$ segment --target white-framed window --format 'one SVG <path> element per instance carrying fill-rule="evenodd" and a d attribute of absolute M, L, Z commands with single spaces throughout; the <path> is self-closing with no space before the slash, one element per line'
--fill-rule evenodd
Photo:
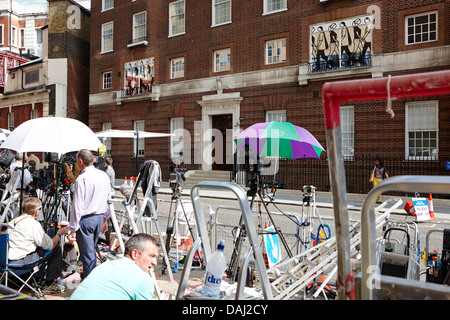
<path fill-rule="evenodd" d="M 13 26 L 11 28 L 11 40 L 10 42 L 12 46 L 17 46 L 17 28 Z"/>
<path fill-rule="evenodd" d="M 267 111 L 266 114 L 266 122 L 276 121 L 279 122 L 286 122 L 286 111 L 284 110 L 277 110 L 275 111 Z"/>
<path fill-rule="evenodd" d="M 114 8 L 114 0 L 102 0 L 102 11 L 104 11 L 109 10 Z"/>
<path fill-rule="evenodd" d="M 108 138 L 110 137 L 106 138 L 102 138 L 102 140 L 103 142 L 106 147 L 105 155 L 108 156 L 112 155 L 111 154 L 112 144 L 112 138 Z M 102 131 L 104 131 L 112 129 L 112 127 L 111 123 L 103 123 L 102 126 Z"/>
<path fill-rule="evenodd" d="M 14 112 L 8 112 L 8 128 L 10 131 L 14 130 Z"/>
<path fill-rule="evenodd" d="M 31 109 L 30 112 L 30 119 L 36 119 L 38 116 L 38 110 L 36 109 Z"/>
<path fill-rule="evenodd" d="M 0 45 L 3 45 L 4 43 L 4 25 L 2 24 L 0 24 Z"/>
<path fill-rule="evenodd" d="M 146 26 L 147 14 L 145 11 L 133 15 L 133 40 L 134 42 L 138 41 L 142 41 L 146 40 L 146 35 L 147 37 L 146 30 Z"/>
<path fill-rule="evenodd" d="M 36 43 L 40 44 L 41 43 L 43 42 L 43 30 L 41 29 L 36 29 Z"/>
<path fill-rule="evenodd" d="M 227 49 L 223 49 L 214 51 L 214 62 L 213 60 L 214 68 L 214 72 L 218 72 L 229 71 L 231 67 L 231 55 L 230 48 L 225 48 Z"/>
<path fill-rule="evenodd" d="M 24 48 L 25 46 L 25 29 L 20 29 L 19 32 L 19 46 L 20 48 Z"/>
<path fill-rule="evenodd" d="M 266 50 L 265 48 L 266 64 L 268 65 L 273 64 L 282 63 L 286 61 L 286 38 L 281 38 L 283 39 L 279 39 L 266 41 Z"/>
<path fill-rule="evenodd" d="M 138 149 L 136 152 L 136 144 L 134 144 L 134 154 L 138 156 L 145 156 L 145 138 L 139 138 L 138 141 Z M 145 123 L 142 119 L 141 121 L 134 121 L 134 130 L 137 131 L 145 131 Z"/>
<path fill-rule="evenodd" d="M 406 115 L 405 119 L 406 123 L 406 159 L 437 159 L 438 155 L 438 101 L 422 101 L 418 102 L 410 102 L 406 103 Z"/>
<path fill-rule="evenodd" d="M 112 72 L 110 71 L 106 72 L 105 71 L 102 75 L 103 90 L 104 89 L 111 89 L 112 87 Z"/>
<path fill-rule="evenodd" d="M 354 155 L 354 106 L 341 106 L 340 109 L 341 128 L 342 136 L 342 153 L 345 158 L 352 158 Z"/>
<path fill-rule="evenodd" d="M 174 135 L 170 139 L 170 148 L 171 158 L 174 163 L 181 163 L 183 158 L 184 142 L 184 120 L 183 116 L 178 118 L 170 118 L 170 133 Z"/>
<path fill-rule="evenodd" d="M 409 45 L 437 41 L 438 35 L 438 11 L 433 11 L 431 12 L 418 14 L 405 17 L 405 39 L 406 45 Z"/>
<path fill-rule="evenodd" d="M 103 24 L 101 28 L 102 30 L 101 52 L 104 53 L 108 52 L 113 51 L 113 22 L 109 22 L 104 24 Z"/>
<path fill-rule="evenodd" d="M 169 36 L 173 36 L 177 35 L 182 34 L 185 32 L 185 2 L 186 1 L 183 0 L 179 1 L 173 2 L 169 4 Z"/>
<path fill-rule="evenodd" d="M 183 78 L 184 76 L 184 57 L 180 57 L 182 58 L 178 58 L 172 59 L 170 64 L 171 66 L 170 78 L 173 79 L 179 78 Z"/>
<path fill-rule="evenodd" d="M 212 3 L 213 7 L 212 12 L 212 24 L 213 26 L 225 24 L 231 22 L 231 0 L 213 0 Z"/>
<path fill-rule="evenodd" d="M 26 72 L 25 73 L 25 85 L 31 84 L 34 83 L 39 82 L 39 69 L 35 70 L 33 70 Z"/>
<path fill-rule="evenodd" d="M 268 14 L 276 12 L 281 11 L 287 10 L 287 0 L 264 0 L 264 14 Z"/>

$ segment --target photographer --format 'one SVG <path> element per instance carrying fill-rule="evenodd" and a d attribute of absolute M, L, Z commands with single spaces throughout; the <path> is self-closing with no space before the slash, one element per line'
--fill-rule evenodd
<path fill-rule="evenodd" d="M 21 181 L 22 167 L 24 166 L 24 162 L 23 160 L 27 161 L 28 157 L 25 153 L 25 159 L 21 159 L 23 158 L 18 153 L 10 165 L 10 176 L 11 174 L 10 184 L 13 185 L 16 183 L 17 179 L 19 179 L 18 185 L 17 186 L 17 190 L 24 189 L 30 184 L 33 180 L 29 171 L 27 168 L 24 168 L 23 186 L 20 185 Z"/>
<path fill-rule="evenodd" d="M 53 238 L 49 237 L 36 219 L 41 209 L 42 203 L 38 198 L 29 197 L 25 198 L 22 206 L 23 210 L 22 214 L 9 223 L 9 240 L 10 244 L 9 253 L 9 262 L 13 264 L 27 264 L 36 261 L 37 264 L 43 261 L 47 261 L 46 281 L 45 284 L 48 290 L 54 292 L 64 291 L 62 279 L 58 280 L 62 275 L 62 251 L 59 245 L 59 241 L 61 236 L 68 233 L 68 227 L 64 227 L 60 229 L 58 234 Z M 46 255 L 46 250 L 53 250 L 50 254 Z"/>

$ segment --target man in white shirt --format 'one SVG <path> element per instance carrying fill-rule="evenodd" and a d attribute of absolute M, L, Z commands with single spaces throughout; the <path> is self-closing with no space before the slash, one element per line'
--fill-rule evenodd
<path fill-rule="evenodd" d="M 61 227 L 58 234 L 52 238 L 45 233 L 40 223 L 36 219 L 40 212 L 42 203 L 38 198 L 29 197 L 24 199 L 22 204 L 23 213 L 19 216 L 9 223 L 9 248 L 8 255 L 10 264 L 29 264 L 33 262 L 36 264 L 43 261 L 47 261 L 46 280 L 46 286 L 52 286 L 56 280 L 62 276 L 62 251 L 59 245 L 59 241 L 63 235 L 68 233 L 68 227 Z M 47 250 L 53 250 L 50 254 L 46 255 Z"/>
<path fill-rule="evenodd" d="M 93 155 L 91 151 L 84 149 L 78 152 L 77 157 L 77 164 L 81 171 L 73 186 L 72 209 L 70 213 L 70 220 L 69 227 L 70 233 L 68 237 L 71 241 L 77 241 L 80 253 L 80 259 L 83 265 L 83 269 L 82 278 L 86 277 L 97 266 L 97 259 L 95 249 L 98 240 L 99 234 L 107 231 L 110 214 L 108 204 L 110 198 L 111 190 L 110 180 L 105 172 L 94 167 L 93 162 Z"/>

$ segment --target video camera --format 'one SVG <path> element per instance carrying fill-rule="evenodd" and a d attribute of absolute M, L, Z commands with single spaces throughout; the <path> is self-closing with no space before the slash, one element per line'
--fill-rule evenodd
<path fill-rule="evenodd" d="M 185 181 L 186 180 L 185 175 L 185 171 L 186 173 L 187 169 L 182 167 L 176 166 L 177 167 L 170 166 L 169 185 L 174 192 L 175 192 L 175 190 L 179 188 L 181 184 L 181 181 Z"/>
<path fill-rule="evenodd" d="M 303 203 L 307 205 L 309 205 L 312 200 L 313 194 L 314 196 L 315 190 L 318 189 L 314 186 L 308 185 L 304 185 L 303 188 Z"/>

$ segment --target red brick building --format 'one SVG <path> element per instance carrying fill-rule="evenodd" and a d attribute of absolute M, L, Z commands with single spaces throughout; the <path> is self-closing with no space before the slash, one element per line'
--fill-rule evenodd
<path fill-rule="evenodd" d="M 181 128 L 189 132 L 183 138 L 146 139 L 138 145 L 140 161 L 155 159 L 165 168 L 172 163 L 171 156 L 183 151 L 183 160 L 192 169 L 229 170 L 234 150 L 232 139 L 238 132 L 255 123 L 273 120 L 287 121 L 308 129 L 326 148 L 321 90 L 324 82 L 347 79 L 358 79 L 450 69 L 450 29 L 444 18 L 450 14 L 450 0 L 412 1 L 294 1 L 290 0 L 156 1 L 103 0 L 92 2 L 89 126 L 95 131 L 106 129 L 133 129 L 169 133 Z M 342 106 L 343 152 L 348 159 L 363 154 L 394 155 L 407 160 L 435 159 L 450 160 L 450 101 L 448 96 L 393 101 L 394 119 L 386 111 L 386 101 L 348 103 Z M 113 139 L 109 148 L 114 159 L 117 177 L 133 175 L 135 146 L 125 139 Z M 224 142 L 224 166 L 216 155 L 218 148 L 212 141 Z"/>
<path fill-rule="evenodd" d="M 42 51 L 42 57 L 31 61 L 21 60 L 21 63 L 10 63 L 5 70 L 5 88 L 3 94 L 0 94 L 0 128 L 13 128 L 28 120 L 39 117 L 55 116 L 73 118 L 88 124 L 89 90 L 89 49 L 90 27 L 90 12 L 72 0 L 48 0 L 48 24 L 40 28 Z"/>

